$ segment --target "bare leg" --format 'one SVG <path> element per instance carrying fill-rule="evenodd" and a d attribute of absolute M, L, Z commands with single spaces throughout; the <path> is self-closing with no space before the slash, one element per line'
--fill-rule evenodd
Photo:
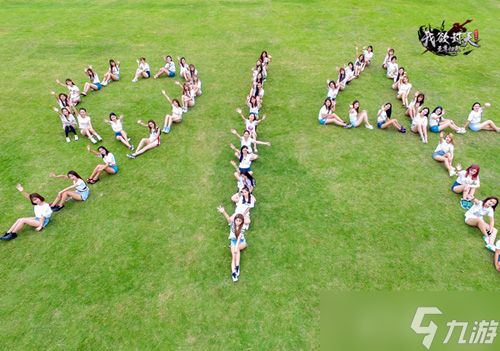
<path fill-rule="evenodd" d="M 34 218 L 35 217 L 29 217 L 31 218 L 24 217 L 26 218 L 19 218 L 11 227 L 8 232 L 14 233 L 18 233 L 19 231 L 23 229 L 24 225 L 27 225 L 33 227 L 39 227 L 41 223 Z"/>

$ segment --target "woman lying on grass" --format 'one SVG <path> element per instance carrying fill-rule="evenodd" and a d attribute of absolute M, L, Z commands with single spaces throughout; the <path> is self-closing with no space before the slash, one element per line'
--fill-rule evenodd
<path fill-rule="evenodd" d="M 232 256 L 231 265 L 231 275 L 233 282 L 237 282 L 240 274 L 240 252 L 247 247 L 247 243 L 244 235 L 246 228 L 243 222 L 244 222 L 243 216 L 240 214 L 230 217 L 222 206 L 217 207 L 217 211 L 223 215 L 230 227 L 230 233 L 228 238 L 230 241 L 230 248 Z"/>

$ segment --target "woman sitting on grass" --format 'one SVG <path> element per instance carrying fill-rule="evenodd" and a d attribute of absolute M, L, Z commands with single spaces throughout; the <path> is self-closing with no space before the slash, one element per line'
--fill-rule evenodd
<path fill-rule="evenodd" d="M 104 74 L 104 78 L 101 83 L 102 86 L 107 86 L 109 82 L 114 81 L 119 81 L 120 79 L 120 63 L 119 61 L 115 62 L 112 58 L 109 61 L 109 67 L 108 71 Z"/>
<path fill-rule="evenodd" d="M 54 106 L 53 111 L 58 114 L 62 123 L 62 126 L 65 132 L 66 138 L 66 142 L 70 143 L 69 133 L 73 133 L 74 135 L 74 140 L 77 141 L 79 139 L 75 128 L 77 127 L 77 122 L 74 116 L 70 113 L 68 108 L 63 107 L 59 113 L 59 110 L 55 107 Z"/>
<path fill-rule="evenodd" d="M 235 152 L 235 156 L 239 159 L 239 168 L 240 172 L 245 172 L 250 174 L 253 175 L 253 173 L 251 170 L 251 164 L 257 157 L 258 156 L 249 152 L 248 147 L 244 146 L 240 148 L 242 149 L 238 149 L 232 144 L 230 144 L 231 149 Z"/>
<path fill-rule="evenodd" d="M 445 136 L 442 131 L 439 136 L 440 138 L 438 145 L 432 155 L 433 159 L 444 164 L 449 173 L 450 177 L 455 175 L 456 171 L 452 164 L 454 156 L 454 144 L 453 135 L 450 133 Z"/>
<path fill-rule="evenodd" d="M 468 127 L 475 132 L 482 130 L 493 131 L 500 132 L 500 127 L 497 127 L 493 121 L 489 120 L 482 122 L 481 121 L 484 110 L 481 106 L 479 102 L 475 102 L 472 106 L 472 110 L 469 114 L 466 124 L 464 125 L 464 129 Z M 486 103 L 483 105 L 487 108 L 491 107 L 491 103 Z"/>
<path fill-rule="evenodd" d="M 140 120 L 136 122 L 139 123 L 138 124 L 148 128 L 150 134 L 148 138 L 142 138 L 135 152 L 131 154 L 127 154 L 127 157 L 134 159 L 145 152 L 154 148 L 160 145 L 160 141 L 161 131 L 153 120 L 149 120 L 147 125 Z"/>
<path fill-rule="evenodd" d="M 388 66 L 391 61 L 391 60 L 395 53 L 394 50 L 395 49 L 389 48 L 387 50 L 386 56 L 385 54 L 384 60 L 382 66 L 383 69 L 387 69 Z"/>
<path fill-rule="evenodd" d="M 59 109 L 65 108 L 69 108 L 73 105 L 72 104 L 67 94 L 63 93 L 58 94 L 58 95 L 53 91 L 51 91 L 51 95 L 53 95 L 54 96 L 59 107 Z"/>
<path fill-rule="evenodd" d="M 228 238 L 230 241 L 230 248 L 232 256 L 231 265 L 231 275 L 233 282 L 237 282 L 240 274 L 240 252 L 246 248 L 247 244 L 244 234 L 246 229 L 243 220 L 244 222 L 243 216 L 239 214 L 233 217 L 230 217 L 222 206 L 217 207 L 217 211 L 223 215 L 230 227 L 230 233 Z"/>
<path fill-rule="evenodd" d="M 391 126 L 398 130 L 398 131 L 402 133 L 406 133 L 406 129 L 400 125 L 398 121 L 395 119 L 391 119 L 392 109 L 392 104 L 388 102 L 386 104 L 381 106 L 380 110 L 378 111 L 377 120 L 377 127 L 380 129 L 385 129 Z"/>
<path fill-rule="evenodd" d="M 468 209 L 472 207 L 473 203 L 474 195 L 476 191 L 480 186 L 480 182 L 479 175 L 480 169 L 479 165 L 475 164 L 472 165 L 465 170 L 462 170 L 460 164 L 456 166 L 457 174 L 457 178 L 451 187 L 451 190 L 455 193 L 462 194 L 461 205 L 462 209 Z"/>
<path fill-rule="evenodd" d="M 332 111 L 335 111 L 336 99 L 337 96 L 340 90 L 340 88 L 338 84 L 333 80 L 327 80 L 327 98 L 328 98 L 332 101 L 333 105 Z"/>
<path fill-rule="evenodd" d="M 237 181 L 237 188 L 239 193 L 246 186 L 249 190 L 252 194 L 256 183 L 255 179 L 252 175 L 247 172 L 240 172 L 239 168 L 234 160 L 231 160 L 230 162 L 232 166 L 233 166 L 235 170 L 234 175 Z"/>
<path fill-rule="evenodd" d="M 258 117 L 261 106 L 261 102 L 254 96 L 249 95 L 248 97 L 247 95 L 247 105 L 249 109 L 249 113 L 253 113 Z"/>
<path fill-rule="evenodd" d="M 163 95 L 171 105 L 172 106 L 172 110 L 171 114 L 167 114 L 165 117 L 164 123 L 163 132 L 168 134 L 169 133 L 171 129 L 172 123 L 178 123 L 182 122 L 182 118 L 183 110 L 180 103 L 177 99 L 171 99 L 167 94 L 165 90 L 161 90 Z"/>
<path fill-rule="evenodd" d="M 465 128 L 458 127 L 453 120 L 445 119 L 444 120 L 443 116 L 446 112 L 442 106 L 437 106 L 431 114 L 429 120 L 429 125 L 430 131 L 434 133 L 438 133 L 444 130 L 449 127 L 450 128 L 459 134 L 463 134 L 466 133 Z"/>
<path fill-rule="evenodd" d="M 138 60 L 136 60 L 138 67 L 135 73 L 135 75 L 132 81 L 133 82 L 137 82 L 139 78 L 143 78 L 145 79 L 150 78 L 151 74 L 150 67 L 148 63 L 146 62 L 146 58 L 142 57 Z"/>
<path fill-rule="evenodd" d="M 261 123 L 266 119 L 266 115 L 264 114 L 260 121 L 254 113 L 250 113 L 247 119 L 243 114 L 241 108 L 237 108 L 236 111 L 241 117 L 245 124 L 245 129 L 249 131 L 252 138 L 256 140 L 257 136 L 256 130 L 258 126 Z"/>
<path fill-rule="evenodd" d="M 397 99 L 401 100 L 402 101 L 402 105 L 405 107 L 409 106 L 408 97 L 412 87 L 412 83 L 409 83 L 409 79 L 408 76 L 404 76 L 398 88 Z"/>
<path fill-rule="evenodd" d="M 475 199 L 474 204 L 465 214 L 465 223 L 470 226 L 474 227 L 478 227 L 483 235 L 483 239 L 485 242 L 487 248 L 492 251 L 495 251 L 494 243 L 497 234 L 497 230 L 494 226 L 494 214 L 496 207 L 498 204 L 498 197 L 488 197 L 482 201 Z M 489 217 L 489 224 L 484 220 L 484 216 Z"/>
<path fill-rule="evenodd" d="M 91 142 L 95 144 L 98 141 L 102 141 L 102 139 L 100 135 L 95 131 L 92 125 L 90 116 L 87 115 L 87 112 L 85 108 L 80 108 L 79 113 L 77 117 L 77 119 L 80 131 L 81 134 L 88 137 Z"/>
<path fill-rule="evenodd" d="M 29 194 L 25 191 L 21 184 L 18 184 L 16 187 L 19 192 L 34 205 L 34 209 L 35 217 L 25 217 L 17 219 L 16 221 L 2 237 L 0 237 L 0 240 L 7 241 L 17 238 L 17 233 L 22 230 L 25 225 L 35 228 L 36 231 L 40 231 L 44 229 L 48 224 L 52 215 L 52 211 L 49 204 L 45 202 L 44 197 L 37 193 L 33 193 Z"/>
<path fill-rule="evenodd" d="M 103 171 L 111 175 L 115 175 L 118 171 L 118 167 L 114 155 L 110 152 L 103 146 L 98 147 L 98 152 L 91 149 L 90 146 L 87 146 L 87 150 L 92 154 L 102 159 L 105 164 L 100 164 L 96 166 L 91 175 L 87 180 L 88 183 L 93 184 L 99 181 L 99 176 Z"/>
<path fill-rule="evenodd" d="M 427 139 L 428 136 L 427 133 L 428 118 L 429 110 L 426 106 L 421 111 L 416 113 L 415 117 L 412 118 L 411 130 L 413 133 L 417 133 L 420 135 L 422 142 L 426 144 L 428 142 Z"/>
<path fill-rule="evenodd" d="M 349 116 L 350 124 L 345 127 L 348 128 L 355 128 L 359 126 L 364 122 L 365 126 L 365 128 L 369 129 L 373 129 L 373 127 L 369 122 L 367 112 L 366 110 L 361 110 L 363 111 L 359 112 L 360 104 L 358 100 L 355 100 L 349 108 Z"/>
<path fill-rule="evenodd" d="M 194 107 L 195 103 L 195 96 L 194 92 L 191 88 L 190 84 L 188 83 L 181 84 L 179 81 L 176 81 L 175 84 L 181 87 L 182 91 L 181 101 L 182 111 L 184 113 L 188 112 L 188 108 Z"/>
<path fill-rule="evenodd" d="M 56 178 L 69 179 L 74 183 L 72 185 L 67 187 L 60 191 L 50 205 L 51 209 L 55 212 L 59 211 L 63 208 L 65 203 L 68 199 L 72 199 L 76 201 L 86 201 L 90 193 L 90 190 L 85 182 L 77 172 L 73 171 L 69 171 L 66 175 L 57 175 L 54 173 L 50 173 L 50 177 Z"/>
<path fill-rule="evenodd" d="M 255 198 L 251 193 L 249 188 L 243 187 L 240 191 L 234 194 L 230 199 L 236 204 L 235 212 L 231 218 L 239 214 L 243 215 L 244 219 L 244 222 L 247 226 L 251 223 L 250 218 L 250 210 L 254 207 L 256 202 Z"/>
<path fill-rule="evenodd" d="M 406 115 L 413 119 L 417 114 L 423 107 L 425 100 L 425 96 L 422 92 L 417 91 L 414 96 L 414 98 L 409 104 L 406 111 Z"/>
<path fill-rule="evenodd" d="M 90 83 L 88 82 L 85 83 L 83 92 L 81 94 L 85 97 L 90 89 L 94 91 L 98 91 L 102 89 L 102 86 L 98 76 L 90 65 L 84 70 L 90 80 Z"/>
<path fill-rule="evenodd" d="M 398 69 L 397 58 L 396 56 L 392 56 L 389 63 L 387 64 L 386 77 L 394 81 L 397 77 L 399 68 Z"/>
<path fill-rule="evenodd" d="M 170 55 L 168 55 L 164 57 L 165 62 L 165 66 L 161 68 L 160 69 L 154 76 L 154 80 L 160 77 L 161 75 L 166 74 L 168 78 L 169 77 L 175 77 L 176 71 L 176 67 Z"/>
<path fill-rule="evenodd" d="M 319 112 L 318 116 L 318 120 L 321 125 L 333 124 L 345 127 L 347 126 L 347 123 L 341 119 L 338 115 L 333 112 L 333 109 L 334 105 L 331 99 L 327 98 L 328 99 L 325 99 L 324 103 Z"/>
<path fill-rule="evenodd" d="M 240 140 L 240 147 L 246 146 L 248 149 L 249 153 L 254 153 L 258 152 L 257 147 L 257 145 L 262 145 L 271 146 L 271 142 L 259 141 L 257 140 L 252 138 L 250 132 L 247 130 L 244 131 L 243 135 L 239 135 L 237 131 L 235 129 L 231 129 L 231 133 L 238 137 Z M 253 149 L 252 147 L 253 144 Z"/>
<path fill-rule="evenodd" d="M 69 91 L 71 105 L 74 106 L 78 105 L 81 101 L 81 95 L 80 90 L 71 79 L 67 79 L 65 80 L 65 84 L 63 84 L 57 79 L 56 78 L 56 83 L 64 87 L 67 87 Z"/>
<path fill-rule="evenodd" d="M 123 128 L 123 122 L 124 116 L 122 115 L 121 114 L 118 118 L 114 112 L 109 113 L 109 120 L 104 119 L 104 122 L 110 125 L 111 126 L 115 136 L 116 140 L 120 141 L 122 143 L 129 149 L 133 151 L 134 150 L 134 146 L 129 143 L 130 138 L 128 138 L 128 136 L 126 132 Z"/>

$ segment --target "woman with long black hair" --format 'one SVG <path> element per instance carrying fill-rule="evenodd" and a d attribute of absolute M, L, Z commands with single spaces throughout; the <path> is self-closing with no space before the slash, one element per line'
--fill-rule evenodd
<path fill-rule="evenodd" d="M 86 201 L 90 193 L 90 190 L 85 182 L 77 172 L 72 170 L 65 175 L 57 175 L 54 173 L 50 173 L 50 177 L 54 178 L 67 179 L 71 180 L 73 184 L 59 191 L 56 197 L 52 202 L 50 206 L 52 210 L 56 212 L 61 210 L 68 199 L 72 199 L 76 201 Z"/>

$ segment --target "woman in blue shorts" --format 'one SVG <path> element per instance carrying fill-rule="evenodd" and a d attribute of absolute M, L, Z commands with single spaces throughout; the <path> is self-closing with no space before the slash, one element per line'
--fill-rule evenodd
<path fill-rule="evenodd" d="M 382 105 L 379 111 L 378 110 L 377 121 L 377 127 L 380 129 L 385 129 L 391 126 L 392 126 L 400 132 L 402 133 L 406 133 L 406 129 L 400 125 L 398 121 L 395 119 L 391 119 L 392 111 L 392 104 L 388 102 L 386 104 Z"/>
<path fill-rule="evenodd" d="M 472 109 L 464 126 L 464 129 L 468 127 L 475 132 L 482 130 L 493 131 L 500 132 L 500 128 L 496 126 L 494 122 L 490 120 L 485 121 L 481 122 L 484 110 L 479 102 L 475 102 L 472 106 Z M 487 108 L 491 107 L 491 103 L 485 103 L 483 107 Z"/>
<path fill-rule="evenodd" d="M 70 199 L 77 201 L 86 201 L 90 193 L 88 186 L 78 173 L 74 171 L 70 171 L 65 175 L 57 175 L 54 173 L 50 173 L 50 177 L 56 178 L 69 179 L 74 183 L 70 186 L 69 186 L 58 192 L 57 196 L 52 202 L 50 206 L 54 212 L 60 211 L 64 206 L 65 202 Z"/>
<path fill-rule="evenodd" d="M 136 60 L 138 67 L 136 71 L 133 79 L 132 82 L 137 82 L 138 78 L 142 78 L 146 79 L 151 77 L 151 73 L 149 64 L 146 61 L 146 57 L 142 57 L 138 60 Z"/>
<path fill-rule="evenodd" d="M 439 162 L 443 162 L 449 173 L 450 177 L 456 175 L 456 170 L 452 164 L 454 156 L 454 143 L 453 136 L 450 132 L 445 138 L 442 131 L 440 134 L 440 139 L 437 147 L 432 155 L 433 159 Z"/>
<path fill-rule="evenodd" d="M 247 243 L 244 235 L 246 228 L 244 221 L 243 215 L 239 214 L 235 215 L 233 221 L 231 218 L 222 206 L 217 207 L 217 211 L 223 215 L 230 227 L 230 233 L 228 238 L 230 241 L 230 248 L 232 256 L 231 265 L 231 277 L 234 282 L 238 281 L 240 273 L 240 259 L 241 251 L 247 247 Z"/>
<path fill-rule="evenodd" d="M 107 72 L 105 73 L 104 78 L 101 83 L 102 86 L 106 86 L 110 81 L 119 81 L 120 79 L 120 63 L 119 61 L 115 62 L 112 58 L 109 61 L 109 68 Z"/>
<path fill-rule="evenodd" d="M 170 55 L 166 55 L 164 59 L 166 63 L 164 67 L 160 68 L 160 70 L 154 75 L 154 79 L 158 79 L 161 75 L 165 74 L 169 77 L 175 77 L 176 71 L 176 67 Z"/>
<path fill-rule="evenodd" d="M 52 213 L 52 211 L 49 204 L 45 202 L 44 197 L 37 193 L 33 193 L 29 194 L 25 191 L 21 184 L 18 184 L 16 187 L 19 192 L 34 205 L 34 209 L 35 217 L 25 217 L 17 219 L 16 221 L 2 237 L 0 237 L 0 240 L 7 241 L 17 238 L 17 233 L 26 225 L 34 227 L 36 231 L 40 231 L 47 226 L 50 220 Z"/>
<path fill-rule="evenodd" d="M 101 84 L 98 76 L 93 69 L 92 66 L 88 66 L 85 70 L 85 72 L 88 76 L 90 80 L 90 83 L 88 82 L 85 83 L 83 91 L 80 95 L 86 96 L 89 90 L 91 89 L 95 91 L 98 91 L 102 89 L 102 85 Z"/>
<path fill-rule="evenodd" d="M 134 146 L 129 143 L 130 138 L 128 138 L 128 136 L 126 132 L 123 128 L 123 122 L 124 116 L 122 115 L 121 114 L 118 118 L 114 112 L 109 113 L 109 120 L 104 119 L 104 122 L 110 125 L 111 126 L 115 136 L 116 140 L 120 141 L 122 143 L 129 149 L 133 151 L 134 150 Z"/>
<path fill-rule="evenodd" d="M 464 134 L 466 133 L 465 129 L 457 126 L 453 120 L 443 118 L 445 111 L 442 106 L 437 106 L 433 111 L 430 116 L 429 121 L 429 125 L 430 131 L 434 133 L 438 133 L 444 130 L 449 127 L 450 128 L 459 134 Z"/>
<path fill-rule="evenodd" d="M 342 120 L 338 115 L 333 112 L 335 105 L 331 99 L 330 98 L 326 98 L 323 105 L 320 110 L 318 116 L 318 120 L 321 125 L 334 124 L 344 127 L 346 127 L 347 123 Z"/>
<path fill-rule="evenodd" d="M 98 152 L 91 149 L 90 146 L 87 146 L 87 150 L 91 153 L 98 157 L 103 158 L 104 164 L 97 165 L 91 175 L 86 181 L 91 184 L 95 184 L 99 179 L 100 175 L 103 171 L 111 175 L 115 175 L 118 171 L 118 167 L 114 155 L 110 152 L 103 146 L 98 147 Z"/>

